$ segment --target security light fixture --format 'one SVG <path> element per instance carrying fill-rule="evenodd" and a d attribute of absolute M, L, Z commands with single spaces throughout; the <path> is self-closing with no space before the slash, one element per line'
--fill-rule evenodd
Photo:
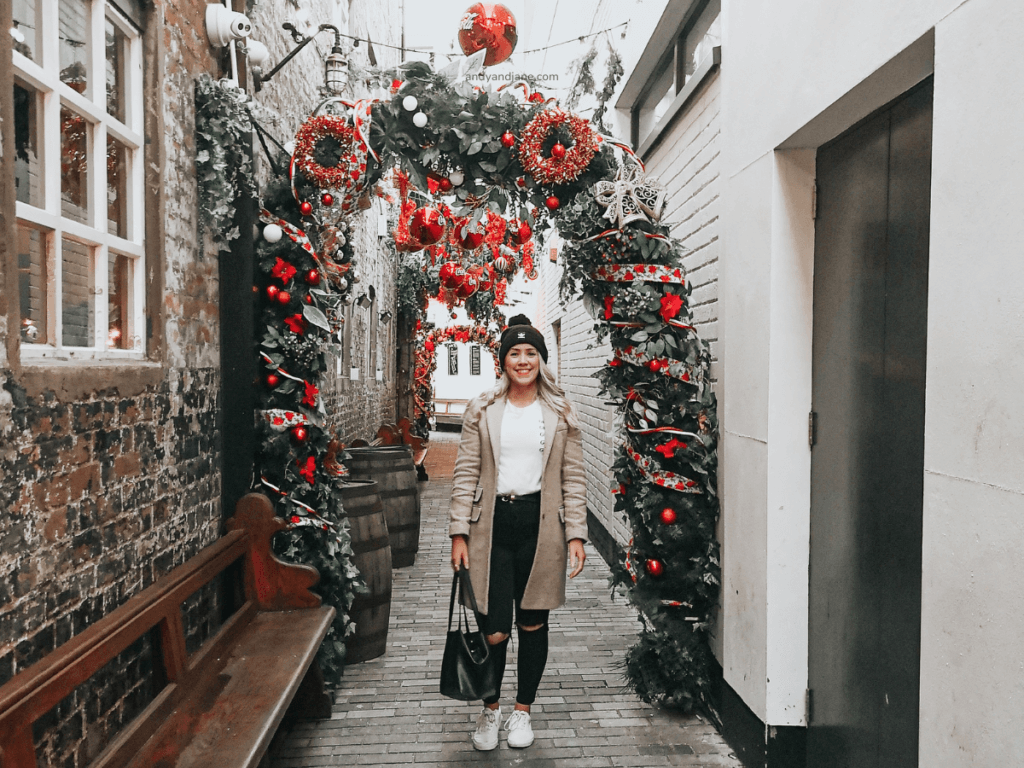
<path fill-rule="evenodd" d="M 366 294 L 362 294 L 357 300 L 356 302 L 359 307 L 365 309 L 371 306 L 372 302 L 371 298 Z"/>
<path fill-rule="evenodd" d="M 308 36 L 298 31 L 294 24 L 287 22 L 281 26 L 289 31 L 293 39 L 298 44 L 278 64 L 265 75 L 260 72 L 254 72 L 254 87 L 257 92 L 261 90 L 262 84 L 269 80 L 320 33 L 326 30 L 334 31 L 334 42 L 331 53 L 327 57 L 325 63 L 325 88 L 335 95 L 340 95 L 348 84 L 348 63 L 342 47 L 340 30 L 332 24 L 321 24 L 316 32 Z"/>
<path fill-rule="evenodd" d="M 393 316 L 390 310 L 385 310 L 384 312 L 380 313 L 379 318 L 381 324 L 387 324 Z"/>

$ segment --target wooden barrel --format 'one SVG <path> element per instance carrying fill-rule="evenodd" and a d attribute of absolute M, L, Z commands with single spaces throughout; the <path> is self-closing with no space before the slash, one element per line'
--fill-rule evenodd
<path fill-rule="evenodd" d="M 379 486 L 379 492 L 384 508 L 391 543 L 393 567 L 400 568 L 413 565 L 419 542 L 420 526 L 420 509 L 417 484 L 417 476 L 409 445 L 388 446 L 348 449 L 349 458 L 344 462 L 353 478 L 375 480 Z"/>
<path fill-rule="evenodd" d="M 355 663 L 375 658 L 385 653 L 389 623 L 392 592 L 392 556 L 386 520 L 376 481 L 353 480 L 341 486 L 341 498 L 350 528 L 354 562 L 369 589 L 369 594 L 355 597 L 349 614 L 355 625 L 355 632 L 346 641 L 346 663 Z"/>

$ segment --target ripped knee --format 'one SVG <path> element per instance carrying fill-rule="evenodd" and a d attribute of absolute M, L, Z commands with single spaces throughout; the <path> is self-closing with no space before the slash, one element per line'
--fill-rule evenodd
<path fill-rule="evenodd" d="M 543 623 L 536 625 L 525 626 L 521 624 L 517 624 L 517 627 L 522 631 L 529 632 L 533 632 L 543 628 L 547 625 Z"/>
<path fill-rule="evenodd" d="M 496 645 L 502 642 L 507 639 L 510 635 L 503 633 L 494 633 L 486 637 L 488 644 L 492 645 Z"/>

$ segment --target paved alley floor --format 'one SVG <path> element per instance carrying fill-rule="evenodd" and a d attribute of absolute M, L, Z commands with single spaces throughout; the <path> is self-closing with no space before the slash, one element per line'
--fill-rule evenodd
<path fill-rule="evenodd" d="M 427 465 L 430 481 L 421 485 L 422 527 L 419 552 L 414 566 L 394 571 L 393 597 L 387 653 L 378 659 L 348 666 L 329 721 L 299 722 L 276 751 L 273 768 L 311 768 L 315 766 L 442 766 L 482 765 L 521 768 L 582 768 L 588 766 L 723 766 L 739 768 L 740 763 L 712 726 L 701 719 L 651 707 L 625 689 L 617 666 L 638 627 L 634 614 L 621 598 L 612 602 L 608 586 L 608 569 L 598 553 L 588 545 L 586 570 L 567 586 L 567 605 L 551 614 L 549 659 L 532 714 L 536 743 L 524 750 L 509 749 L 503 735 L 497 750 L 476 752 L 469 740 L 480 706 L 445 699 L 437 692 L 452 574 L 448 561 L 450 543 L 446 532 L 456 434 L 434 433 Z M 515 693 L 516 645 L 511 645 L 503 688 L 503 712 L 509 712 Z"/>

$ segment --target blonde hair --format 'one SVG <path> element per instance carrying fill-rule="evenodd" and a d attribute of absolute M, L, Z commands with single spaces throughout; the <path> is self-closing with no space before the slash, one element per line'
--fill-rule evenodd
<path fill-rule="evenodd" d="M 579 429 L 579 419 L 574 406 L 567 397 L 565 392 L 558 384 L 553 373 L 544 361 L 539 359 L 539 370 L 536 382 L 538 397 L 542 404 L 548 407 L 564 418 L 570 429 Z M 506 397 L 511 387 L 511 381 L 506 372 L 502 371 L 500 378 L 489 398 L 489 404 L 498 399 Z"/>

